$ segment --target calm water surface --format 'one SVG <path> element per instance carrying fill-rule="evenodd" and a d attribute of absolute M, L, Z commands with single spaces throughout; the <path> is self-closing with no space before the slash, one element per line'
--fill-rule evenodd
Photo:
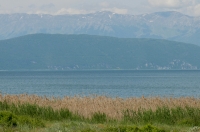
<path fill-rule="evenodd" d="M 130 97 L 153 96 L 171 96 L 175 97 L 186 96 L 191 96 L 200 97 L 200 71 L 152 71 L 150 70 L 144 71 L 124 70 L 116 71 L 111 71 L 0 71 L 0 89 L 1 93 L 14 94 L 24 94 L 22 93 L 41 95 L 61 97 L 66 96 L 83 95 L 81 96 L 94 94 L 97 95 L 106 95 L 112 97 L 120 97 L 125 98 Z"/>

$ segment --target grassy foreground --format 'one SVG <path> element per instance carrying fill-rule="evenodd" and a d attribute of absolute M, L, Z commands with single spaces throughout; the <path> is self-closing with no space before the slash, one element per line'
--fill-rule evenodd
<path fill-rule="evenodd" d="M 0 131 L 10 132 L 19 131 L 26 132 L 30 131 L 53 132 L 172 132 L 196 132 L 200 131 L 200 100 L 197 98 L 161 98 L 157 97 L 147 98 L 142 97 L 138 98 L 123 99 L 119 98 L 111 98 L 102 96 L 86 97 L 77 97 L 53 98 L 41 97 L 34 95 L 0 95 Z"/>

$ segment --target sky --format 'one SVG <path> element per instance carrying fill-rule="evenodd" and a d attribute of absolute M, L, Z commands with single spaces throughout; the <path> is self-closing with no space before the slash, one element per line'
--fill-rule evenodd
<path fill-rule="evenodd" d="M 200 16 L 200 0 L 0 0 L 0 14 L 20 13 L 37 14 L 50 14 L 54 15 L 71 14 L 82 14 L 93 13 L 99 11 L 109 11 L 120 14 L 131 14 L 135 15 L 149 13 L 164 11 L 177 11 L 187 15 L 194 16 Z"/>

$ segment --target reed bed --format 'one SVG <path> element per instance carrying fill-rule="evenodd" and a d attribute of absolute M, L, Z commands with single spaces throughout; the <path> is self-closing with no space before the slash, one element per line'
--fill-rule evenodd
<path fill-rule="evenodd" d="M 179 107 L 183 108 L 187 107 L 196 108 L 200 108 L 200 100 L 199 98 L 189 97 L 182 97 L 178 98 L 168 97 L 151 97 L 129 98 L 125 98 L 127 99 L 119 98 L 112 98 L 104 96 L 94 96 L 80 97 L 82 96 L 66 97 L 60 98 L 41 96 L 24 94 L 18 95 L 14 95 L 0 94 L 0 102 L 2 102 L 6 101 L 7 103 L 14 104 L 37 104 L 38 106 L 47 107 L 52 107 L 54 110 L 67 109 L 72 112 L 77 113 L 84 117 L 89 118 L 95 113 L 100 112 L 100 113 L 104 113 L 109 117 L 115 119 L 120 119 L 122 118 L 124 114 L 123 112 L 127 110 L 133 111 L 137 111 L 143 109 L 143 110 L 147 110 L 151 109 L 153 111 L 157 110 L 157 108 L 166 107 L 172 109 L 170 108 L 175 108 Z"/>

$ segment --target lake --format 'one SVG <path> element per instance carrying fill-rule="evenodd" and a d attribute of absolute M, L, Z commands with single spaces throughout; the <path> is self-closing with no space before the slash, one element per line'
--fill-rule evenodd
<path fill-rule="evenodd" d="M 85 71 L 0 71 L 0 89 L 1 93 L 5 94 L 25 94 L 23 93 L 31 94 L 60 97 L 67 96 L 73 96 L 78 95 L 82 96 L 93 95 L 104 95 L 112 97 L 120 97 L 124 98 L 133 97 L 149 96 L 176 97 L 187 96 L 200 97 L 200 71 L 196 70 L 87 70 Z"/>

